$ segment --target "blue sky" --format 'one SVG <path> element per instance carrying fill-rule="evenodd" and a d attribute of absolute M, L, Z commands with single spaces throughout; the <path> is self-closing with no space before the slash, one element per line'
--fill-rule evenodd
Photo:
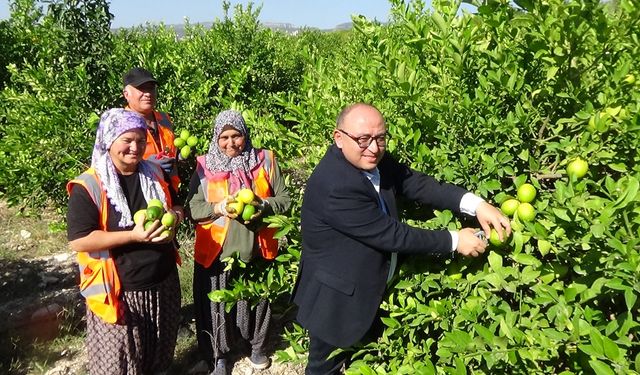
<path fill-rule="evenodd" d="M 264 22 L 278 22 L 289 23 L 299 26 L 306 26 L 322 28 L 332 28 L 340 23 L 349 22 L 353 13 L 363 15 L 369 19 L 376 19 L 383 22 L 388 20 L 389 16 L 390 3 L 386 0 L 352 0 L 346 1 L 332 0 L 263 0 L 253 2 L 257 5 L 263 4 L 259 19 Z M 183 23 L 186 16 L 191 23 L 200 22 L 210 22 L 222 16 L 222 0 L 184 0 L 180 1 L 160 0 L 111 0 L 110 11 L 114 14 L 113 27 L 125 27 L 143 24 L 147 22 L 155 23 L 176 24 Z M 0 0 L 0 19 L 5 19 L 9 17 L 9 0 Z M 246 4 L 250 1 L 242 1 L 232 0 L 231 4 Z"/>

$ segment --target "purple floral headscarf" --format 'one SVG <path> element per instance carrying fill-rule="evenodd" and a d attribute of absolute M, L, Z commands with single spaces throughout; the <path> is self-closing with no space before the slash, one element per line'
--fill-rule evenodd
<path fill-rule="evenodd" d="M 109 150 L 114 141 L 124 133 L 136 129 L 146 129 L 146 123 L 143 117 L 137 113 L 120 108 L 115 108 L 105 111 L 102 115 L 98 127 L 92 157 L 91 165 L 95 170 L 111 203 L 117 212 L 121 213 L 121 218 L 118 227 L 125 228 L 133 225 L 132 216 L 118 178 L 118 173 L 109 154 Z M 157 198 L 164 202 L 166 198 L 161 186 L 155 177 L 154 166 L 145 161 L 141 161 L 138 165 L 138 173 L 143 194 L 147 202 L 151 199 Z"/>
<path fill-rule="evenodd" d="M 249 132 L 241 113 L 234 110 L 225 110 L 216 117 L 214 125 L 214 132 L 206 158 L 207 169 L 213 173 L 229 173 L 229 193 L 233 194 L 238 190 L 244 187 L 251 188 L 252 175 L 251 173 L 254 168 L 260 164 L 260 159 L 258 154 L 258 150 L 253 147 L 250 139 Z M 218 144 L 218 140 L 225 126 L 231 126 L 245 136 L 245 146 L 241 153 L 234 157 L 227 156 L 220 148 Z"/>

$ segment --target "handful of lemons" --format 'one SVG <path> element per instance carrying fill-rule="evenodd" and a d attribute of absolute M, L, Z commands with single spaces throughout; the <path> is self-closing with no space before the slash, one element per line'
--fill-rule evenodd
<path fill-rule="evenodd" d="M 149 201 L 146 209 L 141 209 L 136 212 L 133 217 L 133 220 L 136 225 L 143 225 L 144 229 L 147 230 L 153 226 L 157 219 L 165 229 L 161 232 L 160 237 L 168 237 L 172 236 L 172 232 L 176 221 L 176 216 L 171 212 L 167 212 L 164 210 L 164 206 L 160 200 L 154 198 Z"/>
<path fill-rule="evenodd" d="M 198 142 L 197 136 L 190 134 L 189 130 L 185 129 L 180 132 L 179 137 L 174 138 L 174 145 L 179 151 L 179 155 L 181 160 L 186 159 L 190 156 L 192 152 L 192 148 L 196 146 Z"/>
<path fill-rule="evenodd" d="M 256 200 L 256 196 L 251 189 L 243 188 L 236 193 L 232 198 L 234 199 L 227 204 L 227 211 L 238 215 L 243 221 L 248 222 L 255 218 L 254 215 L 260 212 L 258 208 L 260 205 L 258 200 Z"/>

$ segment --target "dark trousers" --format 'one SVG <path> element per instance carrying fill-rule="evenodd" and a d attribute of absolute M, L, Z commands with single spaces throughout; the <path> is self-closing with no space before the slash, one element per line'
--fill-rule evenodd
<path fill-rule="evenodd" d="M 348 350 L 328 359 L 329 355 L 339 347 L 337 347 L 323 341 L 309 332 L 310 344 L 307 367 L 305 369 L 305 375 L 338 375 L 342 373 L 341 370 L 342 365 L 348 367 L 351 360 L 351 353 L 353 349 L 347 348 Z M 360 345 L 365 345 L 370 342 L 376 341 L 382 334 L 384 330 L 384 325 L 382 322 L 381 317 L 389 315 L 386 312 L 379 310 L 378 311 L 374 322 L 365 335 L 359 342 Z"/>
<path fill-rule="evenodd" d="M 341 370 L 343 365 L 347 365 L 350 358 L 350 352 L 343 352 L 330 358 L 328 358 L 332 352 L 338 348 L 321 340 L 313 335 L 310 335 L 310 345 L 307 365 L 305 369 L 305 375 L 337 375 L 342 373 Z"/>

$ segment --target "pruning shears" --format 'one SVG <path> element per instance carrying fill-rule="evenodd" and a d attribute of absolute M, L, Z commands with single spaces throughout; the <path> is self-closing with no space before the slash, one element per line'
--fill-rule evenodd
<path fill-rule="evenodd" d="M 480 239 L 486 243 L 487 242 L 487 238 L 485 232 L 482 230 L 480 230 L 476 232 L 475 231 L 474 236 L 475 236 Z"/>

